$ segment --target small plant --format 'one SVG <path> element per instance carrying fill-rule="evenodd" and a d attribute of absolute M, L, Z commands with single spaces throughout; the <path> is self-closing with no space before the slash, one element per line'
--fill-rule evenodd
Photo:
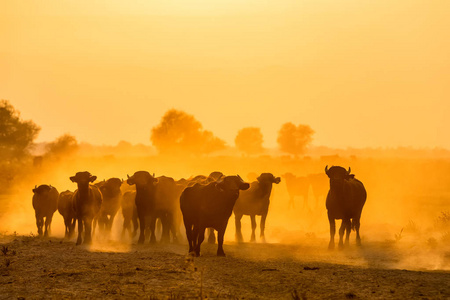
<path fill-rule="evenodd" d="M 405 230 L 408 232 L 414 233 L 418 233 L 419 230 L 416 223 L 412 220 L 409 220 L 408 224 L 405 226 Z"/>
<path fill-rule="evenodd" d="M 397 234 L 395 234 L 395 241 L 398 242 L 401 240 L 402 237 L 403 227 L 400 232 Z"/>
<path fill-rule="evenodd" d="M 5 259 L 4 264 L 7 269 L 11 264 L 11 260 L 9 259 Z"/>
<path fill-rule="evenodd" d="M 445 211 L 444 211 L 436 218 L 435 225 L 435 226 L 437 229 L 444 230 L 450 227 L 450 213 Z"/>
<path fill-rule="evenodd" d="M 2 252 L 4 256 L 6 256 L 9 250 L 8 246 L 2 246 L 1 251 Z"/>
<path fill-rule="evenodd" d="M 300 296 L 295 288 L 291 293 L 291 296 L 293 300 L 304 300 L 308 299 L 306 297 L 306 292 L 301 293 L 301 294 Z"/>

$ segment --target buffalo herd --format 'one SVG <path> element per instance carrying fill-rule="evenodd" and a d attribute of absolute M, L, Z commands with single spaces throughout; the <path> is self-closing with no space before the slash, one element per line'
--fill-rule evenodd
<path fill-rule="evenodd" d="M 139 232 L 138 244 L 156 242 L 156 231 L 159 229 L 162 242 L 179 242 L 181 223 L 184 225 L 190 253 L 199 256 L 206 229 L 210 231 L 209 241 L 215 242 L 214 230 L 217 230 L 217 256 L 226 256 L 223 248 L 224 236 L 230 216 L 234 213 L 235 219 L 236 241 L 241 243 L 244 239 L 241 230 L 241 220 L 244 215 L 249 215 L 251 222 L 251 242 L 256 241 L 256 216 L 260 216 L 260 240 L 265 241 L 265 223 L 269 208 L 273 184 L 280 184 L 281 178 L 269 173 L 258 174 L 253 182 L 247 183 L 238 175 L 225 176 L 222 172 L 213 172 L 208 176 L 200 175 L 186 179 L 175 180 L 166 176 L 157 176 L 146 171 L 137 171 L 125 180 L 114 178 L 96 182 L 97 177 L 86 171 L 77 173 L 69 178 L 77 187 L 74 192 L 68 190 L 60 193 L 52 185 L 42 185 L 34 187 L 32 202 L 35 212 L 38 234 L 46 236 L 50 234 L 52 218 L 56 209 L 63 216 L 65 227 L 65 237 L 70 239 L 74 236 L 76 223 L 78 223 L 78 236 L 75 244 L 90 244 L 96 229 L 102 233 L 110 233 L 116 214 L 121 210 L 123 218 L 122 236 L 128 234 L 132 239 Z M 366 200 L 366 191 L 361 181 L 357 180 L 351 171 L 338 166 L 326 167 L 325 173 L 298 177 L 290 173 L 283 174 L 289 196 L 289 207 L 294 207 L 294 196 L 303 196 L 305 205 L 310 186 L 317 201 L 326 195 L 326 206 L 330 227 L 330 236 L 329 249 L 334 248 L 335 220 L 340 218 L 342 222 L 339 232 L 339 248 L 344 246 L 343 236 L 346 232 L 345 244 L 348 245 L 351 229 L 355 230 L 357 245 L 361 244 L 359 229 L 362 209 Z"/>

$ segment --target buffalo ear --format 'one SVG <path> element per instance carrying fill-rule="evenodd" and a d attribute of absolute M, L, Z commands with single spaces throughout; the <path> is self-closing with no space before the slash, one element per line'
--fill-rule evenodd
<path fill-rule="evenodd" d="M 351 175 L 348 175 L 349 180 L 350 179 L 354 179 L 355 175 L 353 174 L 349 174 Z"/>
<path fill-rule="evenodd" d="M 31 190 L 33 191 L 34 194 L 37 190 L 36 188 L 35 188 Z"/>
<path fill-rule="evenodd" d="M 94 182 L 97 178 L 97 176 L 91 176 L 89 179 L 90 182 Z"/>
<path fill-rule="evenodd" d="M 71 176 L 70 179 L 72 182 L 76 182 L 76 176 Z"/>
<path fill-rule="evenodd" d="M 239 188 L 241 189 L 239 190 L 248 190 L 250 188 L 250 184 L 245 182 L 241 184 Z"/>
<path fill-rule="evenodd" d="M 275 183 L 278 184 L 281 182 L 281 178 L 280 177 L 276 177 L 275 179 Z"/>
<path fill-rule="evenodd" d="M 129 177 L 126 181 L 128 185 L 132 185 L 135 184 L 135 183 L 132 177 Z"/>

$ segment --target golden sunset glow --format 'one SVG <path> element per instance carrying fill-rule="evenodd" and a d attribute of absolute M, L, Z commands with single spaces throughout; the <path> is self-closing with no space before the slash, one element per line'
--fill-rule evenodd
<path fill-rule="evenodd" d="M 241 299 L 450 299 L 450 38 L 450 0 L 276 0 L 163 0 L 66 0 L 25 1 L 0 0 L 0 294 L 6 298 Z M 218 234 L 217 244 L 192 245 L 192 237 L 212 225 Z M 63 216 L 73 213 L 77 218 L 97 230 L 82 236 L 82 226 L 69 230 Z M 44 209 L 53 210 L 52 230 L 46 231 L 42 216 Z M 340 219 L 350 234 L 350 244 L 342 244 L 344 232 Z M 246 209 L 256 211 L 256 238 L 252 230 L 255 218 Z"/>
<path fill-rule="evenodd" d="M 2 98 L 12 101 L 25 118 L 33 118 L 42 128 L 38 141 L 49 141 L 64 133 L 71 133 L 83 141 L 98 144 L 116 144 L 119 140 L 148 144 L 150 131 L 169 108 L 177 108 L 194 115 L 207 128 L 233 146 L 234 137 L 241 128 L 250 126 L 261 127 L 266 147 L 276 146 L 276 133 L 284 122 L 309 124 L 316 131 L 313 144 L 337 147 L 389 147 L 406 146 L 423 147 L 450 146 L 446 134 L 449 130 L 449 63 L 450 41 L 445 38 L 450 24 L 446 13 L 450 8 L 447 1 L 414 1 L 363 1 L 277 1 L 272 3 L 257 1 L 166 1 L 158 4 L 147 1 L 64 1 L 28 2 L 4 1 L 1 5 L 0 91 Z M 83 123 L 78 117 L 83 113 Z"/>

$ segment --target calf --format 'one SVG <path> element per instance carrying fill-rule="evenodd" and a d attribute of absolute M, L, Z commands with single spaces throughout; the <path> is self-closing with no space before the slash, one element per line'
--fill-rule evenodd
<path fill-rule="evenodd" d="M 45 227 L 44 236 L 48 236 L 51 231 L 51 225 L 53 214 L 57 210 L 58 206 L 58 199 L 59 195 L 58 191 L 54 187 L 47 185 L 40 185 L 39 187 L 35 187 L 32 191 L 33 191 L 32 204 L 35 211 L 36 223 L 38 231 L 39 236 L 42 236 L 43 232 L 44 222 L 45 217 Z"/>
<path fill-rule="evenodd" d="M 58 209 L 59 213 L 63 216 L 65 227 L 65 237 L 70 239 L 73 236 L 76 223 L 76 214 L 73 208 L 73 192 L 67 190 L 60 193 L 58 203 Z"/>
<path fill-rule="evenodd" d="M 264 229 L 265 231 L 265 223 L 268 212 L 270 201 L 270 196 L 272 189 L 272 183 L 278 184 L 281 180 L 280 177 L 274 177 L 274 175 L 270 173 L 262 173 L 257 179 L 257 181 L 252 182 L 249 189 L 241 194 L 234 207 L 236 231 L 236 238 L 238 242 L 242 242 L 243 240 L 241 229 L 241 219 L 243 215 L 249 215 L 251 219 L 252 232 L 251 237 L 251 242 L 255 241 L 255 236 L 256 222 L 255 215 L 261 215 L 260 230 L 260 236 L 262 240 L 265 240 Z"/>
<path fill-rule="evenodd" d="M 297 195 L 303 198 L 303 209 L 308 208 L 308 200 L 309 186 L 310 186 L 308 178 L 305 176 L 297 176 L 291 173 L 287 173 L 281 176 L 285 179 L 286 186 L 290 199 L 289 198 L 288 208 L 289 210 L 292 206 L 293 210 L 295 207 L 295 203 L 294 199 Z"/>
<path fill-rule="evenodd" d="M 90 244 L 92 240 L 91 233 L 93 219 L 96 217 L 101 207 L 103 197 L 98 187 L 89 184 L 96 180 L 97 176 L 92 176 L 89 172 L 85 171 L 86 172 L 77 172 L 75 176 L 70 177 L 70 181 L 77 183 L 78 188 L 73 195 L 73 207 L 75 211 L 78 223 L 78 236 L 76 245 L 80 245 L 81 243 Z M 84 230 L 84 241 L 82 241 L 82 234 Z"/>
<path fill-rule="evenodd" d="M 100 211 L 98 215 L 98 222 L 99 228 L 107 232 L 110 232 L 113 224 L 114 219 L 120 207 L 121 202 L 122 194 L 121 190 L 122 180 L 118 178 L 112 178 L 100 183 L 98 186 L 103 196 L 103 200 Z"/>
<path fill-rule="evenodd" d="M 122 210 L 123 222 L 122 237 L 124 237 L 126 231 L 128 231 L 130 237 L 133 238 L 136 236 L 138 227 L 138 217 L 137 210 L 135 202 L 136 195 L 136 191 L 126 191 L 123 195 L 121 204 Z M 133 228 L 131 228 L 131 223 L 133 224 Z"/>
<path fill-rule="evenodd" d="M 128 175 L 127 184 L 136 186 L 136 191 L 135 202 L 139 221 L 140 233 L 138 243 L 142 244 L 145 240 L 145 235 L 146 223 L 150 223 L 150 231 L 154 233 L 150 238 L 150 242 L 155 242 L 156 238 L 154 234 L 155 227 L 155 223 L 150 221 L 150 218 L 152 218 L 152 214 L 155 210 L 155 184 L 158 180 L 147 171 L 136 171 L 130 178 Z"/>

